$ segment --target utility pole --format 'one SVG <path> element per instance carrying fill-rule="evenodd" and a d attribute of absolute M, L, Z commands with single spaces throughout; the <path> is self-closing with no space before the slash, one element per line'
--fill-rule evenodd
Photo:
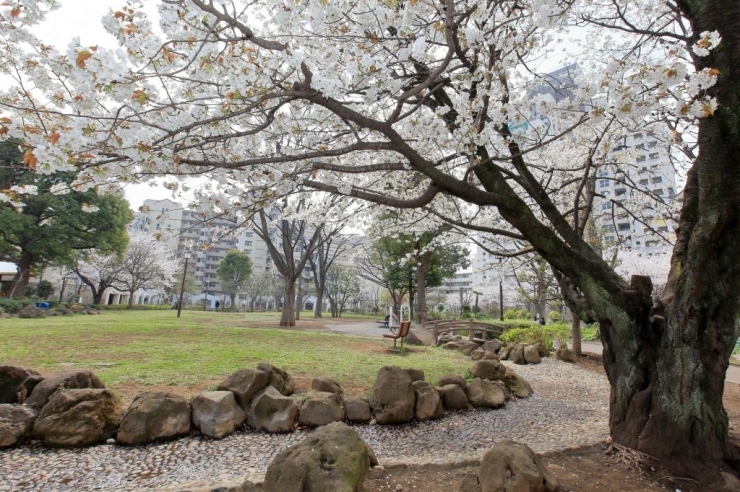
<path fill-rule="evenodd" d="M 500 279 L 499 284 L 499 299 L 500 317 L 500 321 L 504 321 L 503 300 L 503 294 L 502 279 Z"/>

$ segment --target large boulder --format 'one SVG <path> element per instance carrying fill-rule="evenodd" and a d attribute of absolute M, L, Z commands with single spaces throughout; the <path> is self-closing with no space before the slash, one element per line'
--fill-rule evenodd
<path fill-rule="evenodd" d="M 268 467 L 263 486 L 264 492 L 343 492 L 362 491 L 364 479 L 371 467 L 379 464 L 371 448 L 353 429 L 339 421 L 319 428 L 298 444 L 279 453 Z"/>
<path fill-rule="evenodd" d="M 191 424 L 190 405 L 184 397 L 170 393 L 154 391 L 149 391 L 137 395 L 123 416 L 117 438 L 118 443 L 128 445 L 138 445 L 183 437 L 189 435 Z"/>
<path fill-rule="evenodd" d="M 479 468 L 478 476 L 481 492 L 512 492 L 516 491 L 529 492 L 554 492 L 558 486 L 555 478 L 536 454 L 527 445 L 510 441 L 504 441 L 496 444 L 484 457 Z"/>
<path fill-rule="evenodd" d="M 260 363 L 257 367 L 258 370 L 265 372 L 268 377 L 268 384 L 272 386 L 282 394 L 286 396 L 293 394 L 295 386 L 294 379 L 284 370 L 278 367 L 268 363 Z"/>
<path fill-rule="evenodd" d="M 495 339 L 484 342 L 481 347 L 481 348 L 486 351 L 498 352 L 500 348 L 504 345 L 499 339 Z"/>
<path fill-rule="evenodd" d="M 419 381 L 424 381 L 425 379 L 425 374 L 423 369 L 418 369 L 408 368 L 404 370 L 409 374 L 410 379 L 411 378 L 412 382 Z"/>
<path fill-rule="evenodd" d="M 432 384 L 428 382 L 420 380 L 421 381 L 414 381 L 413 385 L 416 397 L 414 415 L 416 419 L 421 421 L 425 420 L 442 418 L 444 411 L 441 399 L 438 392 Z"/>
<path fill-rule="evenodd" d="M 268 386 L 253 397 L 247 415 L 247 421 L 248 425 L 254 428 L 268 432 L 275 433 L 292 431 L 294 423 L 299 411 L 299 407 L 294 399 L 283 395 L 274 386 Z"/>
<path fill-rule="evenodd" d="M 503 381 L 513 396 L 520 398 L 528 398 L 534 393 L 532 387 L 527 381 L 512 370 L 507 368 Z"/>
<path fill-rule="evenodd" d="M 573 363 L 575 362 L 575 358 L 573 353 L 570 349 L 566 348 L 559 348 L 556 352 L 556 359 L 566 362 Z"/>
<path fill-rule="evenodd" d="M 537 364 L 541 363 L 541 357 L 539 352 L 536 346 L 532 345 L 527 345 L 524 349 L 523 355 L 526 362 L 530 364 Z"/>
<path fill-rule="evenodd" d="M 31 394 L 33 390 L 43 379 L 35 370 L 14 366 L 4 365 L 0 367 L 0 404 L 11 403 L 21 403 Z"/>
<path fill-rule="evenodd" d="M 368 423 L 371 419 L 371 411 L 369 403 L 365 400 L 359 397 L 349 397 L 344 403 L 346 417 L 349 422 L 358 423 Z"/>
<path fill-rule="evenodd" d="M 456 339 L 449 342 L 444 346 L 445 349 L 452 350 L 456 350 L 461 352 L 465 355 L 470 355 L 471 352 L 479 348 L 478 344 L 476 342 L 466 339 Z"/>
<path fill-rule="evenodd" d="M 538 352 L 541 357 L 547 357 L 551 354 L 550 353 L 546 345 L 542 342 L 538 342 L 535 346 L 536 347 Z"/>
<path fill-rule="evenodd" d="M 492 381 L 497 380 L 502 380 L 506 372 L 506 368 L 500 361 L 493 359 L 484 359 L 476 362 L 471 369 L 472 375 L 476 378 L 487 379 Z"/>
<path fill-rule="evenodd" d="M 69 370 L 56 373 L 40 382 L 36 385 L 31 394 L 26 401 L 26 404 L 38 410 L 42 409 L 52 397 L 55 392 L 61 388 L 72 389 L 104 389 L 105 387 L 101 380 L 93 373 L 87 370 Z"/>
<path fill-rule="evenodd" d="M 255 369 L 242 369 L 233 373 L 217 387 L 217 391 L 231 391 L 234 395 L 238 403 L 243 409 L 247 409 L 254 394 L 268 386 L 269 376 L 263 371 Z"/>
<path fill-rule="evenodd" d="M 510 358 L 513 363 L 520 365 L 526 365 L 526 360 L 524 357 L 525 344 L 517 344 L 510 350 Z"/>
<path fill-rule="evenodd" d="M 482 358 L 482 359 L 491 360 L 499 360 L 498 356 L 495 352 L 491 351 L 484 351 Z"/>
<path fill-rule="evenodd" d="M 415 403 L 415 393 L 411 378 L 405 370 L 395 366 L 384 366 L 379 370 L 369 403 L 376 419 L 379 424 L 392 424 L 409 422 L 413 419 Z"/>
<path fill-rule="evenodd" d="M 229 391 L 208 391 L 197 395 L 190 401 L 192 424 L 204 435 L 216 439 L 220 439 L 234 433 L 246 420 L 246 414 L 242 408 L 237 402 L 233 393 Z"/>
<path fill-rule="evenodd" d="M 435 346 L 434 334 L 429 330 L 422 327 L 416 327 L 412 326 L 407 337 L 406 336 L 405 343 L 413 345 Z"/>
<path fill-rule="evenodd" d="M 121 420 L 121 410 L 118 398 L 108 389 L 68 389 L 62 388 L 55 392 L 47 404 L 43 407 L 36 420 L 33 427 L 33 436 L 50 446 L 59 447 L 76 447 L 92 445 L 104 442 L 115 434 Z"/>
<path fill-rule="evenodd" d="M 31 319 L 32 318 L 46 318 L 46 311 L 42 309 L 38 308 L 34 305 L 28 305 L 19 311 L 18 314 L 19 318 Z"/>
<path fill-rule="evenodd" d="M 460 388 L 464 390 L 466 388 L 467 382 L 465 378 L 461 376 L 457 375 L 448 375 L 439 379 L 437 384 L 441 387 L 445 386 L 449 384 L 454 384 L 460 386 Z"/>
<path fill-rule="evenodd" d="M 328 392 L 332 393 L 341 394 L 342 390 L 339 384 L 334 379 L 329 377 L 324 376 L 322 377 L 317 377 L 312 380 L 311 389 L 315 391 L 324 392 Z"/>
<path fill-rule="evenodd" d="M 8 404 L 0 404 L 0 448 L 10 447 L 23 444 L 30 435 L 32 431 L 33 425 L 39 412 L 27 406 Z"/>
<path fill-rule="evenodd" d="M 301 426 L 312 427 L 316 427 L 326 425 L 333 422 L 343 421 L 345 417 L 345 411 L 342 405 L 341 397 L 338 393 L 319 391 L 310 391 L 300 410 L 298 421 Z"/>
<path fill-rule="evenodd" d="M 482 359 L 486 352 L 486 351 L 481 348 L 476 348 L 478 349 L 473 350 L 470 354 L 471 359 L 475 361 Z"/>
<path fill-rule="evenodd" d="M 469 408 L 469 404 L 466 393 L 458 384 L 448 384 L 438 389 L 443 405 L 444 409 L 448 411 L 466 410 Z"/>
<path fill-rule="evenodd" d="M 468 400 L 473 407 L 482 408 L 499 408 L 505 404 L 506 396 L 499 386 L 490 381 L 479 378 L 476 378 L 467 385 L 466 393 Z"/>

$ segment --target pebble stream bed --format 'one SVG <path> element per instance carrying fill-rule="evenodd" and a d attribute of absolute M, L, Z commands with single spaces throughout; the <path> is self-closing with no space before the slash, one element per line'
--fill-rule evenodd
<path fill-rule="evenodd" d="M 608 412 L 609 384 L 604 376 L 546 357 L 540 365 L 516 366 L 507 361 L 503 362 L 530 382 L 536 394 L 525 400 L 510 400 L 504 408 L 493 410 L 473 410 L 448 414 L 438 421 L 417 422 L 398 426 L 358 425 L 353 427 L 372 447 L 382 465 L 454 463 L 480 459 L 495 442 L 508 439 L 524 442 L 540 453 L 604 441 L 608 436 Z M 180 490 L 240 483 L 245 480 L 261 481 L 270 462 L 277 453 L 301 441 L 311 431 L 300 431 L 289 434 L 273 435 L 246 429 L 219 441 L 196 437 L 140 447 L 104 445 L 78 449 L 50 449 L 35 443 L 16 449 L 0 451 L 0 491 L 92 491 Z"/>

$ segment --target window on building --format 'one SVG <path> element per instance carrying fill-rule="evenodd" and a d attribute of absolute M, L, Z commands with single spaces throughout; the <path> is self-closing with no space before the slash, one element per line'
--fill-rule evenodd
<path fill-rule="evenodd" d="M 604 237 L 604 241 L 607 243 L 611 243 L 614 242 L 614 236 L 609 235 Z"/>
<path fill-rule="evenodd" d="M 252 241 L 245 241 L 245 246 L 252 246 Z"/>
<path fill-rule="evenodd" d="M 603 204 L 602 202 L 601 209 L 604 210 L 609 210 L 611 207 L 611 203 L 609 202 L 604 202 Z"/>
<path fill-rule="evenodd" d="M 605 169 L 600 169 L 597 175 L 600 177 L 608 176 L 609 175 L 609 171 Z"/>
<path fill-rule="evenodd" d="M 633 138 L 636 140 L 641 139 L 643 138 L 643 134 L 638 132 L 638 133 L 633 134 Z"/>
<path fill-rule="evenodd" d="M 674 196 L 675 194 L 675 190 L 671 187 L 669 187 L 668 190 L 668 195 L 670 196 Z"/>
<path fill-rule="evenodd" d="M 249 238 L 253 237 L 253 233 L 251 232 L 246 232 L 245 235 L 247 237 L 251 237 Z"/>
<path fill-rule="evenodd" d="M 615 189 L 615 195 L 618 196 L 625 195 L 627 191 L 625 188 L 621 188 L 619 189 Z"/>
<path fill-rule="evenodd" d="M 644 150 L 645 148 L 645 147 L 644 143 L 643 143 L 636 145 L 635 148 L 640 150 Z"/>
<path fill-rule="evenodd" d="M 599 186 L 602 188 L 610 186 L 609 185 L 609 181 L 604 179 L 600 180 Z"/>
<path fill-rule="evenodd" d="M 618 224 L 618 230 L 621 231 L 626 231 L 630 230 L 630 225 L 627 221 L 627 223 L 622 223 Z"/>
<path fill-rule="evenodd" d="M 652 183 L 661 183 L 662 181 L 662 177 L 660 176 L 653 176 L 651 180 Z"/>
<path fill-rule="evenodd" d="M 648 148 L 652 148 L 656 147 L 657 143 L 657 141 L 651 141 L 649 142 L 648 143 Z"/>
<path fill-rule="evenodd" d="M 639 182 L 640 185 L 648 185 L 649 181 L 647 178 L 643 178 L 645 179 L 641 179 Z"/>
<path fill-rule="evenodd" d="M 666 226 L 660 226 L 658 229 L 658 231 L 663 232 L 668 232 L 668 227 Z"/>
<path fill-rule="evenodd" d="M 661 189 L 657 189 L 653 190 L 653 193 L 658 196 L 662 196 L 663 192 L 663 190 Z"/>
<path fill-rule="evenodd" d="M 649 156 L 651 160 L 655 160 L 659 158 L 659 153 L 651 153 Z"/>
<path fill-rule="evenodd" d="M 646 156 L 642 155 L 644 156 L 639 156 L 636 158 L 636 162 L 640 163 L 641 162 L 645 162 L 646 160 Z"/>

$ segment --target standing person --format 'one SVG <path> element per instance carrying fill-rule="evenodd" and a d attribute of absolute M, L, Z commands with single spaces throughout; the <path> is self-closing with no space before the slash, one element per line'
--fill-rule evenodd
<path fill-rule="evenodd" d="M 217 300 L 215 303 L 215 311 L 217 311 L 220 305 L 220 301 Z"/>

